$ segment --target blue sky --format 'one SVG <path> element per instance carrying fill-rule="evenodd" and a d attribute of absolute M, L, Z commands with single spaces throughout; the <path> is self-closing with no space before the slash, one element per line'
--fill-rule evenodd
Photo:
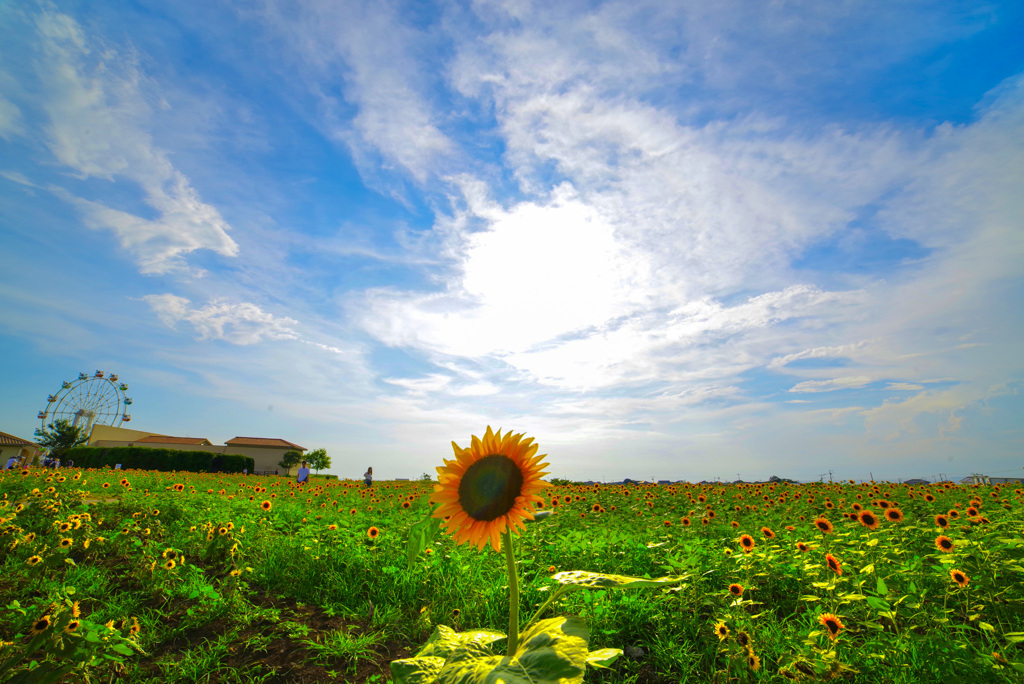
<path fill-rule="evenodd" d="M 113 370 L 131 385 L 133 428 L 222 442 L 235 436 L 277 437 L 329 452 L 342 476 L 416 477 L 490 425 L 535 436 L 555 475 L 577 479 L 789 477 L 884 478 L 1022 474 L 1024 353 L 1024 7 L 1015 2 L 436 2 L 140 2 L 0 2 L 0 367 L 0 430 L 30 438 L 47 395 L 81 371 Z"/>

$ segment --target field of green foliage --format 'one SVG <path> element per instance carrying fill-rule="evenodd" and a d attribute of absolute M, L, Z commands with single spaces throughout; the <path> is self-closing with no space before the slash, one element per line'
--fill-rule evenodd
<path fill-rule="evenodd" d="M 426 532 L 434 491 L 431 482 L 357 482 L 320 479 L 303 486 L 284 478 L 146 471 L 35 469 L 0 473 L 0 682 L 383 682 L 392 679 L 391 662 L 411 659 L 438 629 L 508 631 L 510 604 L 506 557 L 486 546 L 457 545 L 443 530 L 432 537 Z M 581 672 L 567 670 L 551 680 L 609 682 L 847 681 L 854 682 L 1020 682 L 1024 674 L 1024 494 L 1015 486 L 967 487 L 947 483 L 917 487 L 883 483 L 705 485 L 563 485 L 542 491 L 547 517 L 530 523 L 515 541 L 521 627 L 531 618 L 575 617 L 589 650 L 622 649 L 621 655 L 595 659 Z M 564 592 L 574 569 L 624 578 L 579 584 Z"/>

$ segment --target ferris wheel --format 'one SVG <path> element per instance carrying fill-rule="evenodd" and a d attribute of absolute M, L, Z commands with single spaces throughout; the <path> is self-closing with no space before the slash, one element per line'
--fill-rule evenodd
<path fill-rule="evenodd" d="M 62 419 L 83 428 L 83 434 L 90 434 L 93 426 L 99 424 L 116 427 L 132 419 L 127 409 L 134 401 L 126 395 L 128 384 L 119 381 L 117 374 L 107 374 L 98 369 L 94 374 L 80 373 L 76 380 L 64 381 L 61 388 L 57 393 L 48 395 L 46 407 L 38 413 L 37 417 L 42 421 L 42 430 L 50 423 Z"/>

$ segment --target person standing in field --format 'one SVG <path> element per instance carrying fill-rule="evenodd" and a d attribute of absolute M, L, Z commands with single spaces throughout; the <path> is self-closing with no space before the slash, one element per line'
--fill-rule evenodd
<path fill-rule="evenodd" d="M 302 461 L 300 469 L 298 471 L 298 483 L 301 484 L 308 482 L 309 473 L 309 469 L 306 461 Z"/>
<path fill-rule="evenodd" d="M 372 485 L 373 474 L 372 467 L 368 467 L 368 469 L 364 475 L 364 482 L 366 487 L 371 487 Z"/>
<path fill-rule="evenodd" d="M 17 463 L 18 460 L 16 456 L 11 456 L 6 464 L 5 469 L 13 469 Z"/>

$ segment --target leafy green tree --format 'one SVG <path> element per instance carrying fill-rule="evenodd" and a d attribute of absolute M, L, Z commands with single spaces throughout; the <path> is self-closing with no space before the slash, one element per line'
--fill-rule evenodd
<path fill-rule="evenodd" d="M 329 468 L 331 465 L 331 459 L 328 455 L 325 449 L 321 448 L 309 452 L 306 456 L 309 466 L 313 468 L 318 475 L 319 470 Z"/>
<path fill-rule="evenodd" d="M 282 458 L 279 462 L 279 467 L 287 471 L 300 463 L 303 459 L 302 452 L 295 450 L 289 450 L 283 454 Z"/>
<path fill-rule="evenodd" d="M 65 452 L 74 447 L 85 443 L 89 439 L 83 426 L 77 426 L 67 419 L 60 419 L 49 424 L 46 429 L 41 428 L 35 429 L 35 435 L 39 438 L 37 442 L 42 446 L 50 449 L 53 457 L 61 458 Z"/>

